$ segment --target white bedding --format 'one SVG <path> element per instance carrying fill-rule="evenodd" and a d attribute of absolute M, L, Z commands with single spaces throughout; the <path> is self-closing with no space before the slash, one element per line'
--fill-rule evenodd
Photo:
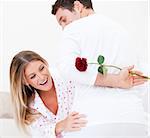
<path fill-rule="evenodd" d="M 146 126 L 140 124 L 132 123 L 105 123 L 107 124 L 103 124 L 92 126 L 91 126 L 84 128 L 80 131 L 76 132 L 65 133 L 64 136 L 65 134 L 64 138 L 148 138 L 147 131 L 147 130 Z"/>
<path fill-rule="evenodd" d="M 146 123 L 146 119 L 144 116 L 144 110 L 143 106 L 142 99 L 140 98 L 136 95 L 137 91 L 133 89 L 128 90 L 109 88 L 99 88 L 87 87 L 84 92 L 83 89 L 79 88 L 76 92 L 73 109 L 71 110 L 76 111 L 77 111 L 81 113 L 86 114 L 88 121 L 88 126 L 94 125 L 97 124 L 122 122 L 123 123 L 139 123 L 144 124 Z"/>
<path fill-rule="evenodd" d="M 88 123 L 86 128 L 83 129 L 79 132 L 73 132 L 69 133 L 64 137 L 67 138 L 76 138 L 80 137 L 85 138 L 98 138 L 105 135 L 108 136 L 120 136 L 123 138 L 122 136 L 143 136 L 140 138 L 144 138 L 147 134 L 147 118 L 145 117 L 145 113 L 143 105 L 143 101 L 141 97 L 141 91 L 138 91 L 139 88 L 134 88 L 127 90 L 111 88 L 98 88 L 88 87 L 82 88 L 85 86 L 79 86 L 77 89 L 74 102 L 73 111 L 77 111 L 87 116 Z M 146 91 L 142 93 L 147 93 Z"/>

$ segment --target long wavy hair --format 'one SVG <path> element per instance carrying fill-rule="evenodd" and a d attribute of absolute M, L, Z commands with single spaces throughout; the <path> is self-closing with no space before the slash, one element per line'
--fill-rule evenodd
<path fill-rule="evenodd" d="M 45 59 L 44 59 L 38 54 L 32 51 L 22 51 L 20 52 L 14 56 L 11 62 L 10 69 L 10 85 L 11 95 L 14 112 L 14 116 L 17 123 L 19 127 L 26 131 L 26 126 L 32 122 L 38 117 L 39 117 L 40 113 L 36 111 L 32 111 L 34 110 L 28 107 L 29 103 L 34 99 L 35 91 L 37 91 L 36 89 L 29 85 L 26 85 L 25 82 L 26 81 L 25 76 L 25 69 L 28 64 L 32 61 L 37 61 L 37 60 L 41 61 L 45 64 L 47 65 L 47 63 Z"/>

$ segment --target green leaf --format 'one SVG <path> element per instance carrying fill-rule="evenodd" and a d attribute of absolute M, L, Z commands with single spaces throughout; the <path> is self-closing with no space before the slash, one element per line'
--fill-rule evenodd
<path fill-rule="evenodd" d="M 98 72 L 102 74 L 103 74 L 103 66 L 99 66 L 98 68 Z"/>
<path fill-rule="evenodd" d="M 99 55 L 97 60 L 99 64 L 103 64 L 105 59 L 104 57 L 105 56 Z"/>

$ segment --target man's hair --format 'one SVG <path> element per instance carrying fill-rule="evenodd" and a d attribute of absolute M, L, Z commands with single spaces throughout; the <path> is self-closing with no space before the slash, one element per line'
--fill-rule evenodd
<path fill-rule="evenodd" d="M 59 8 L 68 9 L 69 11 L 73 11 L 74 3 L 75 1 L 79 1 L 82 5 L 83 3 L 83 6 L 87 9 L 93 9 L 92 3 L 91 0 L 57 0 L 53 6 L 52 4 L 52 11 L 51 12 L 54 16 Z"/>

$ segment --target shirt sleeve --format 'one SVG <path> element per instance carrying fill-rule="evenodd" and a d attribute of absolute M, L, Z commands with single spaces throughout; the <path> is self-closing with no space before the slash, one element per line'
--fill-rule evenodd
<path fill-rule="evenodd" d="M 30 132 L 32 136 L 32 138 L 56 138 L 55 129 L 56 124 L 54 123 L 52 123 L 42 116 L 39 118 L 31 124 L 30 123 L 29 129 L 30 127 Z"/>
<path fill-rule="evenodd" d="M 82 53 L 80 41 L 81 41 L 80 34 L 75 32 L 64 31 L 60 45 L 60 50 L 59 59 L 57 63 L 58 63 L 58 68 L 63 78 L 65 78 L 69 80 L 72 80 L 78 83 L 83 84 L 90 85 L 94 85 L 95 79 L 96 81 L 97 72 L 96 67 L 93 65 L 88 66 L 87 70 L 83 72 L 78 71 L 75 66 L 75 61 L 77 57 L 81 57 L 82 59 Z M 83 57 L 86 58 L 88 57 Z"/>

